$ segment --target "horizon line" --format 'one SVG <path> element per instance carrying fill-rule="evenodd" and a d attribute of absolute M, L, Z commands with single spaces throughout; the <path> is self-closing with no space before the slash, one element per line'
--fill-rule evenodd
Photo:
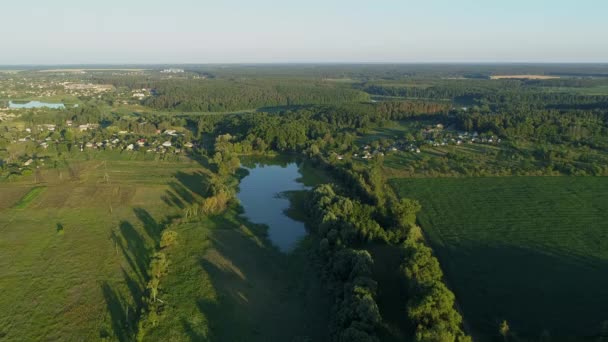
<path fill-rule="evenodd" d="M 0 63 L 0 67 L 33 67 L 62 66 L 66 67 L 75 66 L 126 66 L 124 65 L 151 66 L 180 65 L 201 66 L 209 66 L 228 65 L 232 66 L 271 65 L 561 65 L 608 65 L 608 60 L 606 61 L 420 61 L 398 62 L 342 61 L 316 61 L 306 62 L 302 61 L 262 62 L 106 62 L 90 62 L 68 63 L 24 63 L 6 64 Z"/>

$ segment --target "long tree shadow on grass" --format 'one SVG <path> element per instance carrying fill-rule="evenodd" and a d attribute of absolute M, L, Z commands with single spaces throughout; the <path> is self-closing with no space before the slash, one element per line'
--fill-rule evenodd
<path fill-rule="evenodd" d="M 147 280 L 147 269 L 149 262 L 148 250 L 144 238 L 135 228 L 132 224 L 127 221 L 121 221 L 119 225 L 119 233 L 113 231 L 111 237 L 115 244 L 120 250 L 131 268 L 139 277 L 140 283 L 145 283 Z"/>
<path fill-rule="evenodd" d="M 212 334 L 211 338 L 215 340 L 283 341 L 300 340 L 322 340 L 326 338 L 327 319 L 329 305 L 314 270 L 302 267 L 303 255 L 296 261 L 296 257 L 283 254 L 270 244 L 256 227 L 250 224 L 248 229 L 239 219 L 230 220 L 223 215 L 215 218 L 214 222 L 224 228 L 216 230 L 211 238 L 213 246 L 200 261 L 200 265 L 209 276 L 214 287 L 218 292 L 218 301 L 197 300 L 198 309 L 209 319 L 209 324 Z"/>
<path fill-rule="evenodd" d="M 134 326 L 136 310 L 128 305 L 120 296 L 118 292 L 113 289 L 106 281 L 101 286 L 103 294 L 109 314 L 110 314 L 111 324 L 114 336 L 118 341 L 131 341 L 134 334 Z M 103 330 L 100 333 L 100 337 L 106 338 L 111 336 L 110 332 Z M 132 316 L 128 315 L 132 312 Z"/>
<path fill-rule="evenodd" d="M 171 181 L 173 182 L 169 182 L 169 185 L 174 192 L 174 193 L 178 195 L 181 200 L 182 201 L 187 204 L 191 205 L 195 202 L 195 198 L 193 193 L 187 188 L 183 185 L 177 182 Z M 201 186 L 202 188 L 202 183 Z"/>
<path fill-rule="evenodd" d="M 199 331 L 190 323 L 186 320 L 182 318 L 181 321 L 182 327 L 188 336 L 189 340 L 193 342 L 208 341 L 209 341 L 209 337 L 203 332 Z"/>
<path fill-rule="evenodd" d="M 185 207 L 185 203 L 173 192 L 169 190 L 166 190 L 166 195 L 161 196 L 161 200 L 162 200 L 169 206 L 176 207 L 180 209 L 184 209 Z"/>
<path fill-rule="evenodd" d="M 438 249 L 438 254 L 449 285 L 453 288 L 458 302 L 464 313 L 464 317 L 474 331 L 484 338 L 499 338 L 498 327 L 502 320 L 507 320 L 512 331 L 521 337 L 537 340 L 541 334 L 548 334 L 557 341 L 570 340 L 595 339 L 599 336 L 602 324 L 608 319 L 606 308 L 608 301 L 608 261 L 597 258 L 570 254 L 564 251 L 552 251 L 504 245 L 485 245 L 463 244 L 452 248 Z"/>
<path fill-rule="evenodd" d="M 157 222 L 146 209 L 140 208 L 133 208 L 133 210 L 138 219 L 142 222 L 144 229 L 148 235 L 150 239 L 151 239 L 157 244 L 159 243 L 162 230 L 162 225 Z"/>
<path fill-rule="evenodd" d="M 129 290 L 131 297 L 133 300 L 137 309 L 135 313 L 139 313 L 139 309 L 143 307 L 144 284 L 138 282 L 132 277 L 122 268 L 123 277 L 126 284 Z"/>
<path fill-rule="evenodd" d="M 200 171 L 196 171 L 192 173 L 187 173 L 179 171 L 175 175 L 175 177 L 181 185 L 190 191 L 202 197 L 206 196 L 206 189 L 208 184 L 210 180 L 209 175 L 204 173 Z"/>

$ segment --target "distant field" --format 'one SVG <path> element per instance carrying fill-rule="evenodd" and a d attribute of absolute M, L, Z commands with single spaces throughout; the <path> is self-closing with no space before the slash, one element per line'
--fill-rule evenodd
<path fill-rule="evenodd" d="M 391 183 L 401 196 L 418 199 L 423 206 L 419 221 L 439 256 L 450 286 L 454 289 L 466 321 L 481 341 L 496 337 L 499 322 L 506 318 L 514 333 L 536 339 L 545 331 L 556 340 L 580 340 L 586 337 L 597 336 L 604 321 L 608 320 L 606 305 L 608 301 L 608 178 L 596 177 L 506 177 L 492 178 L 393 179 Z"/>
<path fill-rule="evenodd" d="M 557 79 L 561 78 L 558 76 L 538 75 L 494 75 L 490 77 L 490 78 L 494 80 L 503 79 L 536 79 L 540 80 L 549 79 Z"/>
<path fill-rule="evenodd" d="M 593 87 L 542 87 L 541 89 L 546 92 L 557 93 L 574 93 L 584 95 L 608 95 L 608 86 L 595 86 Z"/>

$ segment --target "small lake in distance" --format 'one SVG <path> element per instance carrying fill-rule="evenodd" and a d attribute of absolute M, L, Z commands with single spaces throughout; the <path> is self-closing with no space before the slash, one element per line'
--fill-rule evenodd
<path fill-rule="evenodd" d="M 283 252 L 291 252 L 297 244 L 307 233 L 304 223 L 295 220 L 287 216 L 285 212 L 290 206 L 290 201 L 283 193 L 290 191 L 306 190 L 310 188 L 297 180 L 302 177 L 298 164 L 294 162 L 288 162 L 281 165 L 277 163 L 261 163 L 245 166 L 250 173 L 240 181 L 239 190 L 237 196 L 244 210 L 244 215 L 251 223 L 268 225 L 268 239 Z"/>
<path fill-rule="evenodd" d="M 9 101 L 9 108 L 14 109 L 22 109 L 41 108 L 64 109 L 65 105 L 62 103 L 50 103 L 37 101 L 21 102 L 17 102 Z"/>

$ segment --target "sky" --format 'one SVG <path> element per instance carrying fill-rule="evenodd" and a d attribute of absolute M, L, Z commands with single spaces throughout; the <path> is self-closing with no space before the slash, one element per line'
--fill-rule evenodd
<path fill-rule="evenodd" d="M 0 65 L 39 64 L 166 64 L 189 63 L 423 63 L 468 62 L 608 62 L 608 1 L 602 0 L 303 0 L 170 0 L 112 0 L 94 1 L 72 0 L 7 0 L 1 5 L 0 30 Z"/>

